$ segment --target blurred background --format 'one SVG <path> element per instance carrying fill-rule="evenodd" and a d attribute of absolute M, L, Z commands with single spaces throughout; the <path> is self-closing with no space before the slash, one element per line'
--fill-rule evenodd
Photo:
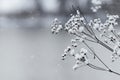
<path fill-rule="evenodd" d="M 63 25 L 70 17 L 70 14 L 75 12 L 72 8 L 72 4 L 76 7 L 80 7 L 82 11 L 86 17 L 88 21 L 91 19 L 97 18 L 99 17 L 104 20 L 107 13 L 120 15 L 120 9 L 119 11 L 120 4 L 120 0 L 102 0 L 103 2 L 102 7 L 97 13 L 93 13 L 91 9 L 90 10 L 91 5 L 92 7 L 91 0 L 0 0 L 0 80 L 119 80 L 120 76 L 105 72 L 93 70 L 87 67 L 80 68 L 79 70 L 75 71 L 72 70 L 72 65 L 73 67 L 74 63 L 73 59 L 67 59 L 66 61 L 62 61 L 61 58 L 61 53 L 62 55 L 64 49 L 70 44 L 70 39 L 73 38 L 64 32 L 59 33 L 61 34 L 56 35 L 52 35 L 50 30 L 50 24 L 52 23 L 53 19 L 57 17 L 58 19 L 62 21 Z M 107 64 L 114 70 L 120 73 L 120 62 L 119 60 L 114 63 L 111 63 L 110 56 L 111 56 L 110 52 L 105 49 L 100 47 L 97 45 L 92 45 L 97 48 L 96 51 L 100 57 L 102 57 L 103 61 Z"/>

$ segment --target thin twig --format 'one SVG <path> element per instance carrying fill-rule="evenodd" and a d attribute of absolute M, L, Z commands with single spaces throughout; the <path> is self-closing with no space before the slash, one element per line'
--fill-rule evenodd
<path fill-rule="evenodd" d="M 85 38 L 83 38 L 85 40 L 96 43 L 96 41 Z M 76 36 L 82 38 L 82 37 L 78 34 L 73 34 Z"/>
<path fill-rule="evenodd" d="M 101 60 L 98 56 L 90 47 L 86 42 L 83 42 L 92 52 L 98 59 L 109 71 L 111 69 Z"/>
<path fill-rule="evenodd" d="M 110 70 L 105 69 L 94 65 L 90 63 L 88 64 L 87 65 L 91 68 L 97 70 L 106 71 L 120 76 L 120 73 Z"/>
<path fill-rule="evenodd" d="M 94 38 L 90 35 L 84 32 L 82 32 L 82 33 L 91 38 L 95 40 L 95 38 Z"/>
<path fill-rule="evenodd" d="M 115 37 L 119 39 L 119 37 L 115 34 L 117 33 L 112 32 L 112 33 Z"/>
<path fill-rule="evenodd" d="M 89 30 L 90 27 L 90 33 L 93 34 L 95 36 L 95 34 L 91 27 L 88 25 L 88 22 L 82 11 L 81 11 L 80 7 L 78 7 L 78 8 L 82 16 L 83 16 L 84 19 L 85 19 L 86 25 L 85 25 L 86 28 L 88 28 L 87 30 Z M 87 25 L 87 26 L 86 25 Z M 88 27 L 89 27 L 89 28 Z"/>
<path fill-rule="evenodd" d="M 83 22 L 83 24 L 87 30 L 90 34 L 93 34 L 85 24 Z M 75 7 L 72 5 L 73 10 L 76 11 Z M 82 14 L 81 10 L 79 10 L 83 17 L 84 18 L 85 18 L 83 14 Z M 85 20 L 86 20 L 87 19 L 85 19 Z"/>
<path fill-rule="evenodd" d="M 107 71 L 115 74 L 116 74 L 120 76 L 120 73 L 114 72 L 116 71 L 109 70 Z"/>
<path fill-rule="evenodd" d="M 88 66 L 94 69 L 103 71 L 107 71 L 109 70 L 99 67 L 94 65 L 90 63 L 86 65 L 88 65 Z"/>
<path fill-rule="evenodd" d="M 113 52 L 113 49 L 107 45 L 103 42 L 99 40 L 98 39 L 98 43 L 112 52 Z"/>

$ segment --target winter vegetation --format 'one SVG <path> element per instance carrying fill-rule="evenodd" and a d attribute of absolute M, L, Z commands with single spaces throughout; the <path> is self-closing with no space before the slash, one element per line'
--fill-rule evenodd
<path fill-rule="evenodd" d="M 51 30 L 53 34 L 57 34 L 61 31 L 63 30 L 64 31 L 71 35 L 75 36 L 73 37 L 75 38 L 71 39 L 71 44 L 65 49 L 63 54 L 62 55 L 62 60 L 64 60 L 69 57 L 73 57 L 75 61 L 75 63 L 73 67 L 73 70 L 77 70 L 77 69 L 82 67 L 87 66 L 93 69 L 102 71 L 107 72 L 109 72 L 120 76 L 120 73 L 117 72 L 113 70 L 99 57 L 97 52 L 95 52 L 96 47 L 93 48 L 89 43 L 93 43 L 98 44 L 97 46 L 103 47 L 111 52 L 111 62 L 114 62 L 119 59 L 120 55 L 120 33 L 116 26 L 118 26 L 118 21 L 116 20 L 120 17 L 117 15 L 112 15 L 108 13 L 106 15 L 106 19 L 104 22 L 99 18 L 88 21 L 83 13 L 80 8 L 75 8 L 73 5 L 73 8 L 76 12 L 76 14 L 71 14 L 71 16 L 69 20 L 63 25 L 61 21 L 59 21 L 56 17 L 54 20 L 52 25 L 50 26 L 52 27 Z M 91 0 L 91 3 L 94 5 L 90 8 L 93 12 L 97 12 L 101 7 L 102 9 L 102 0 Z M 99 65 L 95 65 L 93 62 L 94 60 L 98 60 L 104 67 L 100 67 Z M 104 56 L 104 53 L 100 53 L 103 54 Z"/>

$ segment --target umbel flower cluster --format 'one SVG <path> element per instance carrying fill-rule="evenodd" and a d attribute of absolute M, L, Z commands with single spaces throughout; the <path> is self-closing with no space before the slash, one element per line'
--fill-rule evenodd
<path fill-rule="evenodd" d="M 117 15 L 113 15 L 107 14 L 106 21 L 104 22 L 102 22 L 100 18 L 92 20 L 91 19 L 88 23 L 85 17 L 80 10 L 76 10 L 76 14 L 75 15 L 71 15 L 71 18 L 64 24 L 66 25 L 62 25 L 60 21 L 56 18 L 51 26 L 52 27 L 51 29 L 52 33 L 56 34 L 60 32 L 62 30 L 66 31 L 69 35 L 70 34 L 74 36 L 74 39 L 71 39 L 71 44 L 65 49 L 63 54 L 62 55 L 62 60 L 65 60 L 66 58 L 71 56 L 72 57 L 75 59 L 75 65 L 73 66 L 73 70 L 75 70 L 83 66 L 87 66 L 94 69 L 98 70 L 105 71 L 119 75 L 120 75 L 120 74 L 110 69 L 111 68 L 107 66 L 97 54 L 94 50 L 89 44 L 89 42 L 98 44 L 102 46 L 107 50 L 111 51 L 111 61 L 113 62 L 119 58 L 120 56 L 120 31 L 119 33 L 115 27 L 118 25 L 117 19 L 120 17 Z M 106 67 L 104 68 L 103 68 L 93 64 L 89 57 L 92 56 L 93 56 L 93 60 L 98 60 Z M 79 47 L 82 43 L 84 45 L 83 47 Z"/>

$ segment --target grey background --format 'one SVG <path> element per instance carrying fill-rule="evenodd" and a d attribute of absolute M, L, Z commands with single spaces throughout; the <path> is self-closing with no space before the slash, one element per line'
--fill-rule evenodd
<path fill-rule="evenodd" d="M 102 0 L 104 3 L 102 9 L 100 9 L 97 13 L 93 13 L 90 9 L 91 4 L 89 0 L 0 0 L 0 80 L 119 80 L 120 76 L 112 74 L 107 72 L 98 71 L 88 68 L 90 67 L 85 67 L 81 68 L 76 71 L 71 70 L 73 65 L 74 65 L 74 61 L 72 58 L 68 58 L 66 61 L 62 61 L 61 58 L 61 53 L 62 55 L 64 49 L 70 44 L 70 39 L 73 37 L 63 32 L 59 33 L 61 34 L 56 35 L 52 35 L 50 29 L 50 23 L 51 25 L 53 19 L 57 17 L 59 19 L 64 23 L 70 18 L 70 13 L 74 13 L 71 6 L 73 5 L 76 6 L 74 7 L 79 6 L 85 15 L 88 20 L 100 17 L 103 21 L 107 18 L 105 18 L 106 13 L 115 14 L 120 14 L 120 9 L 119 11 L 120 4 L 120 0 Z M 94 44 L 89 44 L 94 47 L 96 52 L 108 66 L 114 70 L 120 73 L 120 61 L 118 60 L 112 64 L 110 59 L 111 53 L 111 52 L 98 45 Z M 97 60 L 94 64 L 102 66 Z M 119 25 L 118 28 L 119 30 Z"/>

